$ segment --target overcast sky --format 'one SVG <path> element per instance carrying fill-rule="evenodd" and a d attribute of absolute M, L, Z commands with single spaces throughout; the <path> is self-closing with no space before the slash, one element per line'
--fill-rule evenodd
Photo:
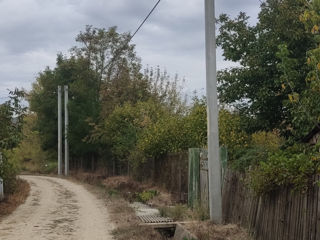
<path fill-rule="evenodd" d="M 7 89 L 23 88 L 30 90 L 31 86 L 39 72 L 47 66 L 54 67 L 56 58 L 58 52 L 67 53 L 70 48 L 75 45 L 74 37 L 88 25 L 107 28 L 117 25 L 120 32 L 133 32 L 153 6 L 157 0 L 0 0 L 0 103 L 8 93 Z M 177 74 L 186 80 L 185 87 L 187 92 L 197 91 L 204 94 L 205 82 L 204 33 L 204 0 L 162 0 L 155 11 L 132 41 L 136 46 L 137 55 L 141 57 L 144 66 L 159 66 L 173 75 Z M 250 23 L 255 24 L 259 8 L 260 0 L 216 0 L 216 16 L 223 12 L 235 17 L 240 10 L 246 12 L 251 18 Z M 230 66 L 230 63 L 224 62 L 219 49 L 217 65 L 218 69 Z"/>

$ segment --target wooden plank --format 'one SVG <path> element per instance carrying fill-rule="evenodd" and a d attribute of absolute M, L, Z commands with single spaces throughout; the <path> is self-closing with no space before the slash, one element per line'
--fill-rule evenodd
<path fill-rule="evenodd" d="M 303 204 L 303 215 L 302 232 L 303 238 L 301 239 L 306 240 L 307 240 L 307 236 L 308 232 L 307 233 L 308 227 L 308 223 L 307 225 L 308 219 L 307 220 L 308 210 L 308 194 L 307 192 L 304 196 L 303 201 L 304 199 Z"/>
<path fill-rule="evenodd" d="M 318 186 L 317 206 L 317 227 L 316 238 L 315 238 L 316 240 L 320 239 L 320 190 Z M 320 181 L 320 176 L 318 176 L 318 181 Z"/>
<path fill-rule="evenodd" d="M 200 194 L 199 190 L 200 186 L 200 149 L 198 148 L 190 148 L 189 151 L 189 181 L 188 200 L 188 204 L 190 207 L 194 207 L 194 206 L 200 198 Z"/>
<path fill-rule="evenodd" d="M 174 222 L 170 223 L 143 223 L 138 225 L 142 226 L 146 226 L 151 227 L 155 229 L 170 228 L 174 228 L 176 227 L 176 223 L 172 223 Z"/>
<path fill-rule="evenodd" d="M 298 193 L 292 194 L 290 188 L 285 188 L 278 192 L 274 192 L 261 198 L 253 198 L 248 190 L 240 180 L 240 174 L 232 173 L 229 169 L 225 173 L 225 184 L 223 188 L 224 219 L 237 224 L 247 227 L 250 232 L 254 235 L 256 240 L 283 240 L 320 240 L 320 188 L 316 186 L 308 191 L 308 195 L 303 195 Z M 316 176 L 315 181 L 319 180 L 319 176 Z"/>
<path fill-rule="evenodd" d="M 316 183 L 313 189 L 313 207 L 312 214 L 313 212 L 312 221 L 312 225 L 313 227 L 311 239 L 316 239 L 317 231 L 317 214 L 318 207 L 317 205 L 318 201 L 317 201 L 319 188 Z M 318 176 L 315 176 L 314 181 L 315 183 L 317 180 Z M 318 226 L 319 227 L 320 229 L 320 226 Z"/>

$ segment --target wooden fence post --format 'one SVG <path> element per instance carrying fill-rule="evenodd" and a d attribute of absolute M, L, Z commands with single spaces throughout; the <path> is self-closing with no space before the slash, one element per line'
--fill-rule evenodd
<path fill-rule="evenodd" d="M 0 200 L 1 202 L 4 198 L 4 193 L 3 184 L 3 180 L 4 179 L 0 178 Z"/>
<path fill-rule="evenodd" d="M 228 152 L 226 147 L 225 146 L 221 146 L 220 149 L 220 158 L 222 170 L 221 178 L 222 188 L 224 184 L 224 177 L 225 171 L 227 167 L 228 157 Z"/>
<path fill-rule="evenodd" d="M 188 206 L 190 207 L 194 207 L 194 204 L 199 200 L 199 196 L 200 190 L 199 192 L 200 182 L 200 149 L 198 148 L 190 148 L 188 152 L 189 152 L 188 157 L 189 162 L 188 179 Z"/>

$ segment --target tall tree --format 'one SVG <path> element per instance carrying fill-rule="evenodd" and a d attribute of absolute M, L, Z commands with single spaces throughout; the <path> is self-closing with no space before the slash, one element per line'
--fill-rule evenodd
<path fill-rule="evenodd" d="M 135 52 L 135 46 L 129 43 L 131 35 L 128 33 L 118 33 L 116 27 L 111 27 L 107 30 L 103 28 L 95 28 L 91 26 L 86 26 L 85 32 L 80 32 L 76 38 L 76 40 L 80 45 L 72 48 L 71 53 L 75 56 L 79 57 L 80 56 L 88 59 L 90 67 L 95 72 L 97 76 L 99 96 L 101 101 L 107 103 L 102 105 L 102 117 L 105 117 L 112 112 L 115 106 L 120 105 L 127 101 L 131 101 L 135 102 L 139 100 L 144 100 L 146 95 L 147 83 L 140 72 L 141 68 L 141 63 Z"/>
<path fill-rule="evenodd" d="M 29 99 L 31 111 L 36 112 L 38 117 L 37 122 L 37 127 L 43 139 L 43 146 L 45 150 L 52 150 L 56 151 L 57 129 L 57 85 L 69 85 L 69 118 L 70 122 L 68 132 L 69 143 L 73 146 L 70 149 L 71 158 L 89 155 L 96 150 L 95 145 L 83 142 L 83 139 L 88 135 L 91 130 L 88 120 L 95 122 L 99 116 L 100 106 L 97 95 L 97 78 L 96 73 L 89 68 L 87 59 L 81 57 L 77 58 L 73 57 L 67 59 L 60 54 L 57 59 L 57 64 L 56 68 L 52 70 L 48 68 L 40 74 L 30 93 Z"/>
<path fill-rule="evenodd" d="M 299 93 L 306 88 L 305 77 L 307 73 L 307 67 L 305 63 L 306 51 L 312 46 L 313 42 L 311 34 L 305 32 L 303 24 L 299 19 L 300 15 L 305 11 L 305 0 L 267 0 L 261 4 L 261 10 L 258 17 L 258 23 L 254 26 L 248 25 L 248 18 L 245 13 L 240 13 L 236 19 L 232 20 L 224 14 L 219 17 L 220 29 L 220 33 L 217 39 L 217 44 L 222 47 L 225 59 L 231 61 L 238 62 L 241 66 L 223 70 L 218 73 L 219 88 L 218 86 L 220 100 L 225 103 L 232 104 L 248 117 L 252 120 L 250 128 L 252 131 L 262 129 L 269 130 L 280 126 L 285 130 L 293 119 L 284 103 L 290 90 L 283 91 L 282 81 L 281 79 L 285 74 L 278 65 L 281 61 L 278 54 L 280 45 L 284 44 L 287 46 L 289 57 L 295 61 L 294 70 L 296 70 L 292 86 L 295 92 Z"/>

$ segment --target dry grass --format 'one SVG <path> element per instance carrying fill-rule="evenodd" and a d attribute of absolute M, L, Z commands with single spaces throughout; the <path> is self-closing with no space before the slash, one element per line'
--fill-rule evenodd
<path fill-rule="evenodd" d="M 159 240 L 163 239 L 161 235 L 156 231 L 148 227 L 140 226 L 141 221 L 137 218 L 134 211 L 123 198 L 115 196 L 109 196 L 107 205 L 112 219 L 114 224 L 115 224 L 115 228 L 112 233 L 116 240 L 129 240 L 127 239 L 134 240 Z"/>
<path fill-rule="evenodd" d="M 6 196 L 4 200 L 5 201 L 0 202 L 0 219 L 5 216 L 8 215 L 14 211 L 20 204 L 24 203 L 29 194 L 30 190 L 30 187 L 27 181 L 21 179 L 17 179 L 17 183 L 15 192 L 12 194 Z"/>
<path fill-rule="evenodd" d="M 251 240 L 251 239 L 245 230 L 240 227 L 236 225 L 231 224 L 225 225 L 216 225 L 211 222 L 207 221 L 203 222 L 201 222 L 195 223 L 185 224 L 185 227 L 199 239 L 197 240 Z"/>
<path fill-rule="evenodd" d="M 94 173 L 82 172 L 84 171 L 78 170 L 80 171 L 72 172 L 70 173 L 73 178 L 81 182 L 93 185 L 100 185 L 103 180 L 105 178 L 102 174 Z"/>
<path fill-rule="evenodd" d="M 144 191 L 155 190 L 158 194 L 146 202 L 149 205 L 153 207 L 158 207 L 169 206 L 173 204 L 172 199 L 170 194 L 166 190 L 155 185 L 151 182 L 139 182 L 127 176 L 116 176 L 114 177 L 110 177 L 105 179 L 102 183 L 105 187 L 111 191 L 114 191 L 119 193 L 127 200 L 131 202 L 133 201 L 137 201 L 136 197 L 138 193 L 142 193 Z"/>
<path fill-rule="evenodd" d="M 112 232 L 115 240 L 164 240 L 160 233 L 152 229 L 152 228 L 140 226 L 141 222 L 136 216 L 134 210 L 129 205 L 128 199 L 130 200 L 131 193 L 141 191 L 150 186 L 147 184 L 142 184 L 131 179 L 131 178 L 119 176 L 120 177 L 112 177 L 104 179 L 97 175 L 97 176 L 89 174 L 79 174 L 79 172 L 75 178 L 79 181 L 88 184 L 88 190 L 95 193 L 98 197 L 104 201 L 106 205 L 115 228 Z"/>
<path fill-rule="evenodd" d="M 95 188 L 90 187 L 90 191 L 95 191 L 99 196 L 105 200 L 108 209 L 115 227 L 112 233 L 116 240 L 160 240 L 165 239 L 156 231 L 151 228 L 140 226 L 140 221 L 136 216 L 134 211 L 129 205 L 129 201 L 133 200 L 134 193 L 152 189 L 157 190 L 160 194 L 148 201 L 148 205 L 159 207 L 161 212 L 177 220 L 186 221 L 190 220 L 192 223 L 184 225 L 188 230 L 198 237 L 198 240 L 251 240 L 245 230 L 235 225 L 215 225 L 208 221 L 197 221 L 207 217 L 203 215 L 204 210 L 196 208 L 192 211 L 183 205 L 178 205 L 170 207 L 173 203 L 170 194 L 163 190 L 155 186 L 151 183 L 144 183 L 138 182 L 129 177 L 123 176 L 110 177 L 105 179 L 98 175 L 82 174 L 82 176 L 77 176 L 77 179 L 87 183 L 94 184 Z"/>

